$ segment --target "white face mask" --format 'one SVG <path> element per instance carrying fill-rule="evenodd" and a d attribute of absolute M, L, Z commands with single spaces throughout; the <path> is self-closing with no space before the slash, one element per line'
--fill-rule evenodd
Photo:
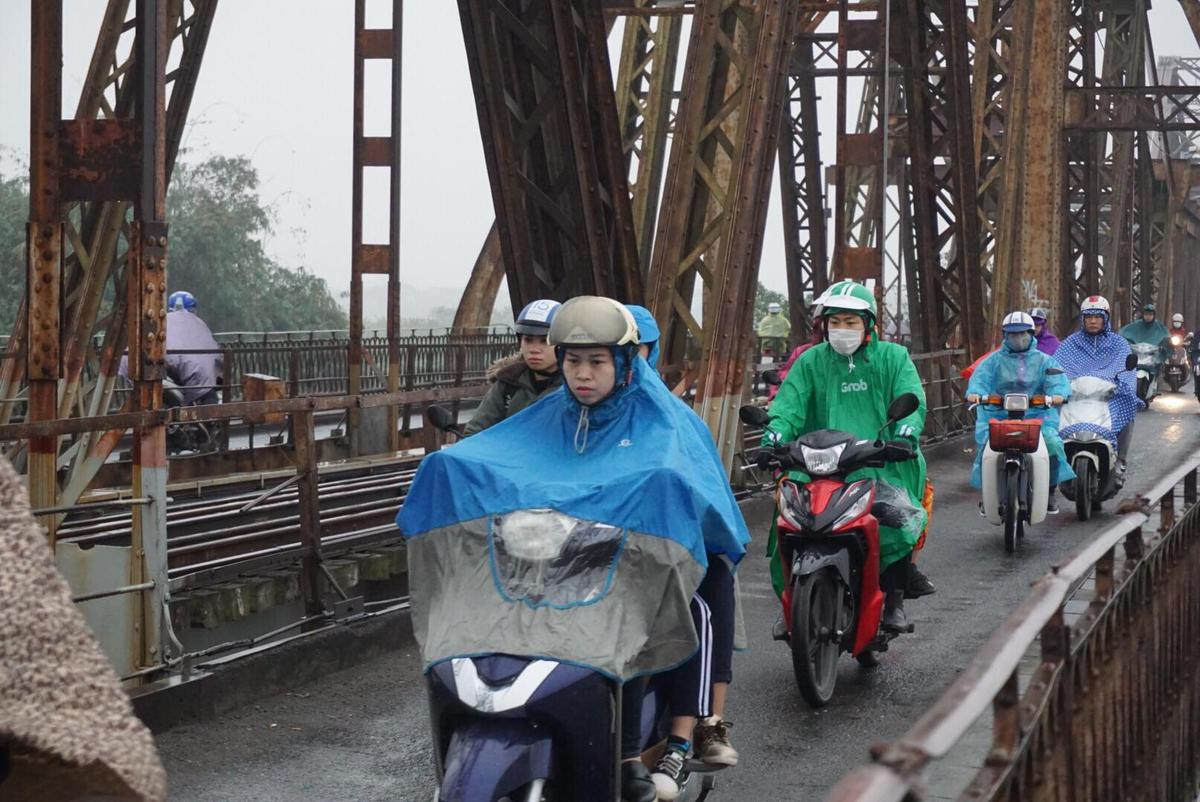
<path fill-rule="evenodd" d="M 837 329 L 831 328 L 828 332 L 828 340 L 832 348 L 840 355 L 849 356 L 856 352 L 862 344 L 865 332 L 857 329 Z"/>

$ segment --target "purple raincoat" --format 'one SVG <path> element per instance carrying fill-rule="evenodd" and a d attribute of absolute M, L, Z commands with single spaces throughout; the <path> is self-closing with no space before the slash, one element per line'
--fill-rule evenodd
<path fill-rule="evenodd" d="M 1048 355 L 1054 355 L 1060 346 L 1060 341 L 1047 325 L 1043 327 L 1042 333 L 1036 337 L 1038 350 Z"/>
<path fill-rule="evenodd" d="M 219 346 L 206 323 L 194 313 L 184 310 L 176 310 L 167 313 L 166 365 L 169 377 L 180 386 L 186 404 L 191 404 L 212 391 L 223 371 L 223 359 Z M 118 369 L 118 375 L 127 376 L 127 356 L 123 356 Z M 210 351 L 211 353 L 190 353 L 178 354 L 174 351 Z"/>

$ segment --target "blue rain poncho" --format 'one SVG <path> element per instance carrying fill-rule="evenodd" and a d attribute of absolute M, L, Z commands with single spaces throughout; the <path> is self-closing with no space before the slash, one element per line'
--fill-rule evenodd
<path fill-rule="evenodd" d="M 1070 394 L 1070 384 L 1065 372 L 1058 375 L 1047 375 L 1047 370 L 1053 368 L 1063 370 L 1057 359 L 1032 347 L 1022 352 L 1013 351 L 1006 337 L 1001 348 L 986 358 L 972 374 L 967 389 L 967 395 L 976 394 L 982 396 L 994 394 L 1022 393 L 1030 395 L 1060 396 L 1067 398 Z M 1075 474 L 1067 463 L 1061 439 L 1058 434 L 1059 414 L 1057 409 L 1031 409 L 1026 414 L 1026 418 L 1043 420 L 1041 430 L 1050 458 L 1050 476 L 1052 486 L 1074 478 Z M 1008 417 L 1004 410 L 979 405 L 976 409 L 976 420 L 975 438 L 978 446 L 970 480 L 973 487 L 982 487 L 981 470 L 983 451 L 988 441 L 990 420 Z"/>
<path fill-rule="evenodd" d="M 638 329 L 639 343 L 651 345 L 646 360 L 651 367 L 656 369 L 659 356 L 659 346 L 660 332 L 656 320 L 648 309 L 639 305 L 626 304 L 626 307 L 633 316 Z"/>
<path fill-rule="evenodd" d="M 1064 421 L 1059 433 L 1065 437 L 1077 431 L 1092 431 L 1108 439 L 1115 447 L 1117 434 L 1131 422 L 1143 404 L 1136 394 L 1136 373 L 1125 369 L 1125 364 L 1131 350 L 1125 337 L 1112 331 L 1107 315 L 1102 333 L 1093 335 L 1081 330 L 1065 339 L 1056 356 L 1071 381 L 1088 375 L 1116 383 L 1116 393 L 1107 401 L 1108 413 L 1107 418 L 1092 416 L 1092 420 Z"/>
<path fill-rule="evenodd" d="M 547 657 L 586 665 L 619 679 L 665 670 L 687 659 L 697 646 L 688 605 L 707 567 L 707 554 L 725 555 L 735 565 L 743 555 L 750 536 L 707 431 L 701 436 L 690 410 L 673 396 L 645 361 L 618 354 L 617 373 L 631 378 L 606 399 L 588 408 L 579 404 L 564 386 L 494 427 L 424 458 L 396 521 L 408 542 L 414 625 L 427 667 L 450 657 L 492 652 Z M 605 581 L 592 586 L 586 597 L 562 596 L 562 587 L 535 594 L 515 591 L 511 558 L 505 558 L 499 530 L 506 515 L 548 510 L 580 522 L 571 538 L 591 538 L 602 529 L 618 540 Z M 535 579 L 560 571 L 570 576 L 574 568 L 555 562 Z"/>

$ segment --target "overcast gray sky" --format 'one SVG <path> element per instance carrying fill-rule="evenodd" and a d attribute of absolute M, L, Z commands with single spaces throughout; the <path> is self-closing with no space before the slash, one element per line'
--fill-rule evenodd
<path fill-rule="evenodd" d="M 353 1 L 346 0 L 221 0 L 197 85 L 184 143 L 189 161 L 212 154 L 249 155 L 260 172 L 264 196 L 278 211 L 278 227 L 267 249 L 286 265 L 302 264 L 329 281 L 336 294 L 346 289 L 349 273 L 351 176 L 351 126 Z M 402 217 L 402 281 L 409 288 L 462 288 L 493 215 L 456 3 L 445 0 L 420 0 L 407 3 L 404 42 Z M 28 152 L 29 74 L 29 4 L 20 0 L 0 0 L 0 146 L 24 160 Z M 64 117 L 73 115 L 105 0 L 65 0 L 64 51 Z M 1158 0 L 1150 14 L 1157 55 L 1196 55 L 1200 52 L 1177 2 Z M 773 196 L 761 269 L 764 284 L 786 290 L 779 209 Z M 366 232 L 368 239 L 386 239 L 388 213 L 386 183 L 367 177 Z M 368 74 L 367 135 L 387 133 L 387 76 Z M 388 24 L 388 2 L 368 0 L 368 24 Z M 833 83 L 827 80 L 821 90 L 827 106 L 833 102 Z M 823 114 L 823 134 L 833 132 L 832 110 Z M 12 161 L 0 162 L 11 173 Z"/>

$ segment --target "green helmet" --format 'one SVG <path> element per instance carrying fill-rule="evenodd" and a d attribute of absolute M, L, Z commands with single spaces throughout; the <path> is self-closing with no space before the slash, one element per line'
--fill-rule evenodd
<path fill-rule="evenodd" d="M 873 292 L 863 284 L 848 279 L 836 283 L 828 288 L 820 300 L 823 306 L 822 316 L 826 317 L 843 312 L 853 312 L 868 318 L 869 323 L 873 324 L 877 314 L 876 300 Z"/>

